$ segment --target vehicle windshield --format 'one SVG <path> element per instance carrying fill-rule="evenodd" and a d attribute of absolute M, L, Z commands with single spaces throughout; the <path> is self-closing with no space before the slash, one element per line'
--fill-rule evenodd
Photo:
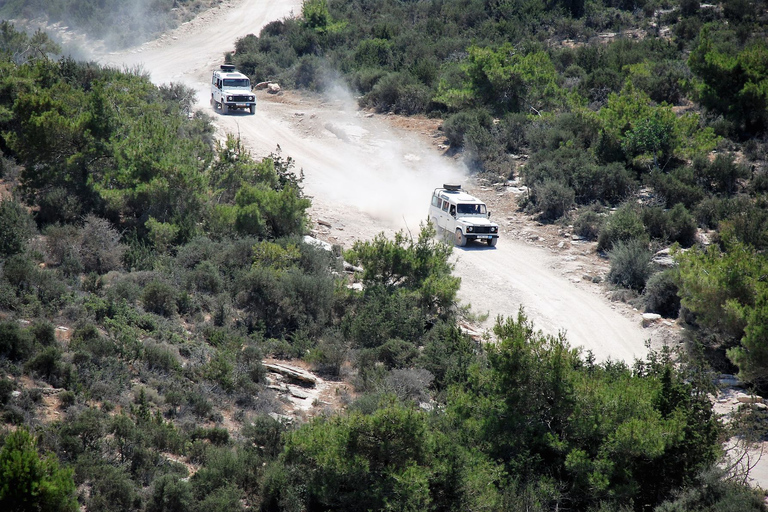
<path fill-rule="evenodd" d="M 480 214 L 485 215 L 487 212 L 485 204 L 457 204 L 457 210 L 458 214 L 465 214 L 463 215 L 472 214 Z"/>
<path fill-rule="evenodd" d="M 247 78 L 241 79 L 223 79 L 223 87 L 244 88 L 250 88 L 250 84 Z"/>

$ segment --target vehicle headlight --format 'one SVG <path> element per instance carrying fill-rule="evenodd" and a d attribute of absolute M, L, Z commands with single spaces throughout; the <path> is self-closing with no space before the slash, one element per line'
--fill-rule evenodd
<path fill-rule="evenodd" d="M 467 229 L 468 232 L 472 232 L 474 228 L 472 227 L 474 226 L 468 226 Z"/>
<path fill-rule="evenodd" d="M 253 101 L 254 99 L 253 95 L 252 97 L 251 95 L 249 98 L 249 101 Z"/>
<path fill-rule="evenodd" d="M 233 97 L 231 96 L 227 96 L 227 100 L 230 101 L 232 101 Z"/>
<path fill-rule="evenodd" d="M 496 231 L 497 233 L 498 227 L 494 226 L 492 228 L 491 226 L 491 231 L 495 233 Z"/>

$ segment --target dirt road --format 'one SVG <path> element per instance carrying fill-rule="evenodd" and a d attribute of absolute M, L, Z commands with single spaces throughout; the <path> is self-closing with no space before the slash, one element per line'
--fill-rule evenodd
<path fill-rule="evenodd" d="M 358 113 L 352 95 L 339 86 L 322 98 L 303 99 L 295 94 L 278 97 L 259 92 L 257 114 L 218 115 L 208 107 L 210 71 L 223 62 L 223 53 L 233 49 L 236 38 L 258 31 L 266 23 L 300 12 L 300 0 L 232 0 L 161 38 L 132 51 L 99 57 L 103 63 L 142 69 L 150 73 L 155 83 L 182 82 L 197 89 L 200 108 L 209 110 L 221 133 L 238 134 L 256 156 L 265 156 L 279 148 L 283 155 L 291 156 L 305 173 L 305 191 L 313 198 L 312 217 L 331 225 L 321 235 L 348 247 L 355 239 L 368 239 L 380 232 L 391 234 L 403 228 L 415 234 L 424 219 L 432 189 L 446 182 L 466 182 L 466 172 L 453 160 L 440 156 L 430 135 L 392 129 L 385 116 Z M 538 328 L 551 335 L 564 330 L 571 344 L 592 350 L 599 361 L 609 358 L 630 361 L 646 354 L 645 341 L 651 334 L 640 326 L 640 314 L 609 302 L 595 284 L 577 283 L 562 272 L 560 263 L 551 252 L 503 235 L 497 247 L 477 246 L 456 250 L 456 273 L 462 278 L 461 301 L 472 304 L 474 312 L 489 313 L 488 327 L 497 315 L 514 316 L 521 305 Z"/>

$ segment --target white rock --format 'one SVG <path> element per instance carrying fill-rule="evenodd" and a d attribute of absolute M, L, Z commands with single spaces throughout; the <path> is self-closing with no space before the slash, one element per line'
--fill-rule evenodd
<path fill-rule="evenodd" d="M 332 251 L 332 244 L 318 239 L 308 235 L 305 235 L 303 239 L 304 243 L 326 250 L 330 252 Z"/>
<path fill-rule="evenodd" d="M 642 326 L 647 327 L 657 322 L 661 318 L 661 314 L 651 313 L 644 313 L 642 316 Z"/>

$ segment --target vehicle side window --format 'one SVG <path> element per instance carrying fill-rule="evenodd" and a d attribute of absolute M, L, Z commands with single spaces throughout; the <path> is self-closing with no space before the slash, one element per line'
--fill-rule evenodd
<path fill-rule="evenodd" d="M 448 201 L 445 201 L 444 199 L 442 206 L 442 210 L 447 212 L 448 210 L 449 205 Z"/>
<path fill-rule="evenodd" d="M 432 198 L 432 206 L 439 207 L 439 198 L 435 195 L 433 195 Z"/>

